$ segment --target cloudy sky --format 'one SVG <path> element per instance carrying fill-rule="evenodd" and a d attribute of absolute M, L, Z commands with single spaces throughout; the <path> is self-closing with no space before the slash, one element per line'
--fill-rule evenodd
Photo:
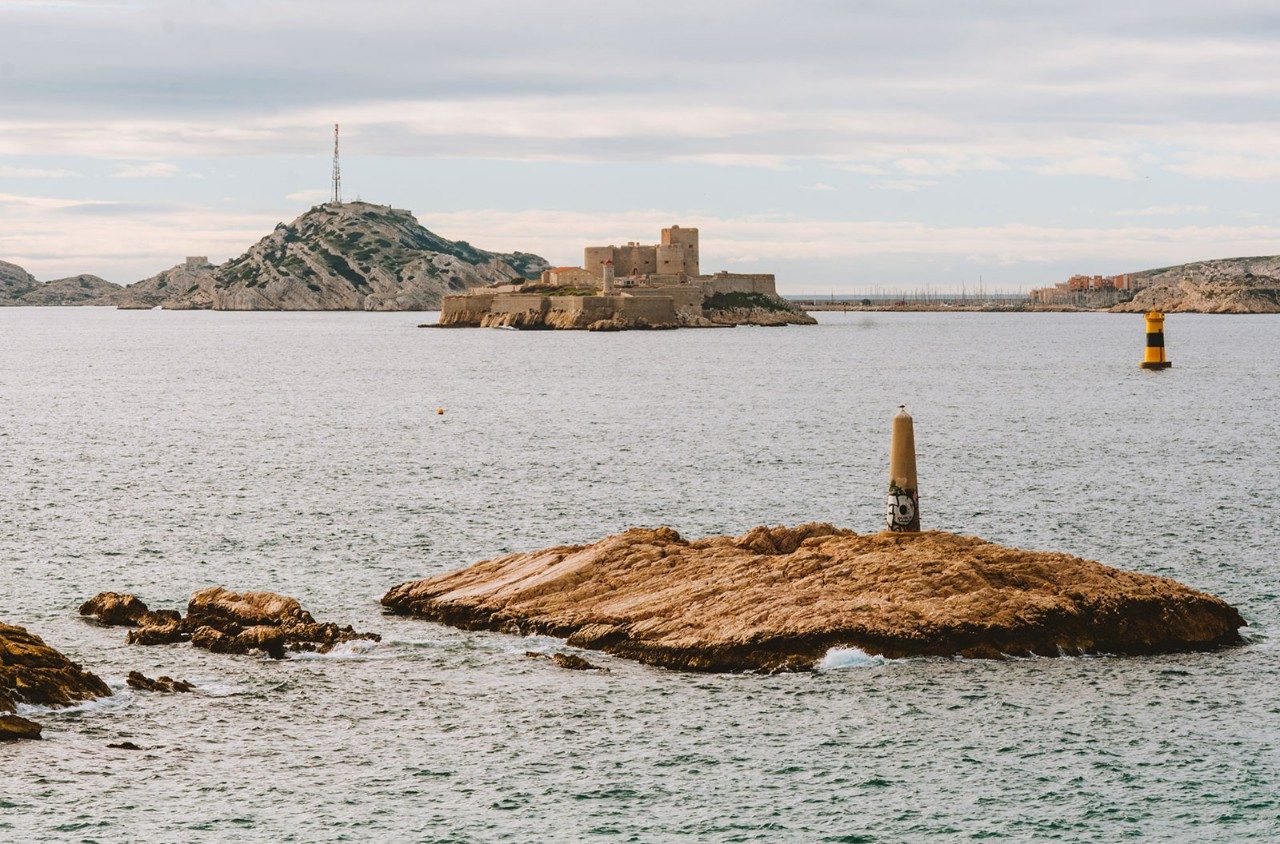
<path fill-rule="evenodd" d="M 784 293 L 974 285 L 1020 290 L 1082 272 L 1112 273 L 1205 258 L 1280 253 L 1280 6 L 1254 2 L 1001 2 L 806 0 L 587 0 L 361 0 L 0 0 L 0 255 L 45 279 L 88 271 L 126 284 L 195 254 L 222 261 L 327 196 L 332 123 L 342 123 L 345 196 L 413 209 L 426 227 L 489 249 L 534 251 L 557 263 L 580 263 L 582 244 L 656 239 L 657 228 L 674 222 L 701 227 L 705 270 L 774 271 Z"/>

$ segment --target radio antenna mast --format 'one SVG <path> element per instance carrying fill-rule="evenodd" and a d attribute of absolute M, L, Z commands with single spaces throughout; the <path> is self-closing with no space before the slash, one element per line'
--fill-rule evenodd
<path fill-rule="evenodd" d="M 342 202 L 341 195 L 341 180 L 339 160 L 339 124 L 334 123 L 334 143 L 332 177 L 332 203 L 339 204 Z"/>

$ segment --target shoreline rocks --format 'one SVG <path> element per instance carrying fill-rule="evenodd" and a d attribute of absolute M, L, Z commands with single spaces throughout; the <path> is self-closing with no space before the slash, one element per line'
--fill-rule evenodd
<path fill-rule="evenodd" d="M 40 726 L 34 722 L 14 714 L 18 703 L 58 708 L 111 695 L 111 690 L 103 680 L 48 645 L 38 636 L 21 627 L 0 623 L 0 740 L 40 737 Z"/>
<path fill-rule="evenodd" d="M 484 561 L 462 570 L 396 586 L 381 601 L 387 610 L 464 628 L 556 636 L 575 647 L 599 650 L 657 666 L 694 671 L 810 670 L 832 647 L 854 647 L 891 658 L 929 655 L 998 658 L 1004 655 L 1137 654 L 1206 650 L 1239 643 L 1243 618 L 1220 599 L 1165 578 L 1122 571 L 1068 554 L 1019 550 L 944 532 L 863 535 L 814 522 L 794 528 L 760 526 L 739 537 L 719 536 L 688 542 L 670 528 L 635 528 L 588 545 L 562 546 Z"/>
<path fill-rule="evenodd" d="M 94 616 L 102 625 L 135 627 L 126 636 L 127 644 L 154 645 L 189 641 L 194 646 L 217 653 L 243 654 L 257 649 L 276 659 L 282 659 L 287 652 L 329 652 L 336 645 L 359 639 L 381 641 L 380 634 L 356 632 L 351 626 L 340 627 L 332 622 L 318 622 L 293 598 L 269 592 L 234 592 L 219 585 L 194 592 L 189 602 L 186 617 L 173 610 L 152 611 L 135 596 L 104 592 L 85 602 L 80 609 L 81 615 Z"/>
<path fill-rule="evenodd" d="M 149 678 L 137 671 L 132 671 L 128 674 L 126 682 L 129 687 L 146 691 L 166 693 L 186 693 L 194 690 L 194 685 L 184 680 L 179 680 L 163 675 L 155 679 Z"/>

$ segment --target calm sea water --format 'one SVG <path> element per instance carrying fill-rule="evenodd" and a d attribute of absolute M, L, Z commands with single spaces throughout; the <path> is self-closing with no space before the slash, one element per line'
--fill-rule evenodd
<path fill-rule="evenodd" d="M 1173 370 L 1142 373 L 1140 315 L 821 314 L 819 327 L 607 334 L 416 330 L 419 314 L 256 314 L 0 308 L 0 618 L 29 627 L 120 689 L 113 698 L 75 711 L 41 714 L 46 741 L 0 747 L 0 841 L 798 841 L 1033 840 L 1272 841 L 1280 837 L 1280 654 L 1277 650 L 1280 506 L 1280 318 L 1169 316 L 1166 328 Z M 505 552 L 593 539 L 632 525 L 670 524 L 689 537 L 815 519 L 875 531 L 883 508 L 889 416 L 904 402 L 916 416 L 924 523 L 1020 546 L 1061 550 L 1182 580 L 1235 602 L 1252 624 L 1250 646 L 1219 653 L 1171 657 L 887 662 L 833 654 L 828 671 L 788 676 L 705 676 L 674 673 L 593 654 L 610 674 L 568 672 L 521 654 L 557 643 L 454 630 L 379 614 L 378 599 L 391 585 Z M 318 616 L 385 634 L 377 648 L 278 662 L 171 647 L 126 648 L 123 631 L 82 623 L 76 606 L 100 589 L 134 591 L 155 607 L 181 607 L 192 590 L 213 583 L 294 594 Z M 131 669 L 188 678 L 200 685 L 193 695 L 133 694 L 122 682 Z M 127 739 L 144 751 L 107 749 Z"/>

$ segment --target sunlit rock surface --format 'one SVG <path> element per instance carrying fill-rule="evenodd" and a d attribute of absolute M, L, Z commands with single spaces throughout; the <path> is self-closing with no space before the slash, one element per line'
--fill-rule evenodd
<path fill-rule="evenodd" d="M 720 536 L 689 542 L 669 528 L 635 528 L 589 545 L 562 546 L 480 562 L 465 569 L 396 586 L 381 601 L 387 609 L 460 627 L 563 637 L 573 646 L 596 649 L 655 665 L 696 671 L 797 670 L 812 668 L 831 647 L 857 647 L 870 654 L 898 657 L 925 655 L 984 657 L 1094 653 L 1138 654 L 1207 649 L 1237 643 L 1244 622 L 1232 605 L 1166 578 L 1123 571 L 1067 554 L 1018 550 L 974 538 L 939 532 L 861 535 L 826 524 L 807 524 L 796 527 L 759 527 L 739 537 Z"/>

